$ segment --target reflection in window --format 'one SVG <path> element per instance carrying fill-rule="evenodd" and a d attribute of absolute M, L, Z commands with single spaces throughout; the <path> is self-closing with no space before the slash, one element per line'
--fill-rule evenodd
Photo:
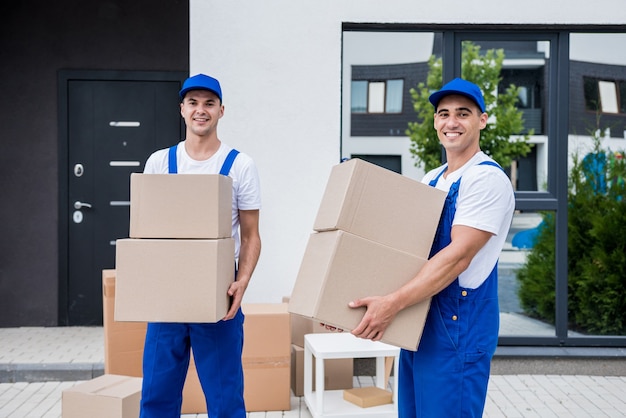
<path fill-rule="evenodd" d="M 389 113 L 401 113 L 402 111 L 403 82 L 403 79 L 397 80 L 388 80 L 387 82 L 386 105 L 387 103 L 386 112 Z"/>
<path fill-rule="evenodd" d="M 507 103 L 510 99 L 516 99 L 514 105 L 522 121 L 521 128 L 510 133 L 511 138 L 528 135 L 528 142 L 532 144 L 532 150 L 524 155 L 516 155 L 507 170 L 516 191 L 546 191 L 548 184 L 548 152 L 549 146 L 548 129 L 551 119 L 549 113 L 549 97 L 550 41 L 531 39 L 508 40 L 504 37 L 500 40 L 464 40 L 463 45 L 471 44 L 479 47 L 479 57 L 493 57 L 494 65 L 498 57 L 502 57 L 498 83 L 496 92 L 499 102 Z M 476 61 L 463 61 L 462 65 L 469 76 L 474 72 L 489 74 L 485 69 L 472 68 Z M 497 124 L 499 108 L 488 109 L 491 123 Z M 513 86 L 517 88 L 517 95 L 508 98 L 508 91 Z M 505 121 L 507 116 L 502 111 L 501 115 Z M 480 138 L 485 139 L 484 133 Z"/>
<path fill-rule="evenodd" d="M 554 212 L 545 212 L 525 211 L 515 213 L 513 219 L 511 227 L 498 263 L 498 289 L 501 321 L 500 335 L 517 336 L 523 335 L 544 336 L 555 336 L 554 317 L 554 281 L 555 274 L 553 261 L 541 266 L 544 270 L 541 275 L 533 274 L 528 274 L 529 269 L 536 269 L 537 250 L 542 251 L 548 250 L 554 252 L 554 239 L 549 228 L 553 226 Z M 552 236 L 552 241 L 546 243 L 546 239 L 550 240 Z M 538 312 L 537 305 L 542 307 Z"/>
<path fill-rule="evenodd" d="M 404 80 L 400 79 L 390 79 L 392 80 L 378 81 L 352 80 L 351 85 L 351 113 L 402 113 L 402 104 Z"/>
<path fill-rule="evenodd" d="M 351 113 L 365 113 L 367 109 L 367 89 L 368 85 L 367 81 L 351 81 Z"/>
<path fill-rule="evenodd" d="M 604 80 L 588 77 L 583 78 L 585 105 L 586 110 L 609 114 L 626 113 L 626 81 L 621 81 Z"/>
<path fill-rule="evenodd" d="M 384 113 L 384 100 L 385 82 L 370 82 L 369 85 L 368 108 L 368 113 Z"/>

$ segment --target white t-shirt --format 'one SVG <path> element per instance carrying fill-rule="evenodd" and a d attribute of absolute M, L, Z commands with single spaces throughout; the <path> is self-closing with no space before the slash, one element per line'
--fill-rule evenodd
<path fill-rule="evenodd" d="M 256 210 L 261 209 L 260 182 L 257 170 L 253 160 L 247 154 L 240 152 L 235 159 L 229 174 L 233 181 L 232 224 L 232 235 L 235 240 L 235 257 L 239 256 L 240 241 L 239 232 L 239 210 Z M 232 148 L 223 143 L 215 154 L 208 159 L 203 161 L 194 160 L 186 153 L 184 140 L 177 146 L 177 172 L 185 174 L 218 174 L 228 154 Z M 168 156 L 169 147 L 155 152 L 147 159 L 143 173 L 150 174 L 167 174 L 169 170 Z"/>
<path fill-rule="evenodd" d="M 477 165 L 484 161 L 494 161 L 481 151 L 472 157 L 466 164 L 457 170 L 447 174 L 446 179 L 442 174 L 437 181 L 436 188 L 448 192 L 452 184 L 462 177 L 456 203 L 456 212 L 452 225 L 463 225 L 489 232 L 493 234 L 486 244 L 475 256 L 466 270 L 459 275 L 460 286 L 473 289 L 479 287 L 486 279 L 495 265 L 501 252 L 510 227 L 515 206 L 515 198 L 510 179 L 506 175 L 500 168 L 488 165 Z M 422 182 L 427 184 L 439 174 L 445 166 L 427 172 Z"/>

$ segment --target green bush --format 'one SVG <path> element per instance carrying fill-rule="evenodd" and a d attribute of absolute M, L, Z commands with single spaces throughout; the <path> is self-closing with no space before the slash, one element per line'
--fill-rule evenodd
<path fill-rule="evenodd" d="M 599 138 L 596 138 L 594 151 L 581 160 L 576 155 L 570 175 L 568 195 L 568 309 L 570 328 L 577 331 L 602 335 L 626 335 L 626 300 L 624 296 L 626 287 L 626 188 L 624 180 L 626 176 L 626 162 L 623 152 L 612 153 L 601 148 Z M 554 323 L 555 313 L 555 226 L 553 213 L 543 213 L 543 220 L 533 248 L 529 253 L 525 265 L 516 273 L 520 284 L 519 296 L 521 304 L 526 313 L 530 316 Z"/>

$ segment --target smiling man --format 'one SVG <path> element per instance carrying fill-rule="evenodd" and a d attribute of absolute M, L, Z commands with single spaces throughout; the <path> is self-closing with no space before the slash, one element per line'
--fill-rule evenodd
<path fill-rule="evenodd" d="M 215 323 L 148 323 L 143 360 L 143 381 L 140 418 L 180 418 L 183 386 L 189 365 L 192 348 L 197 372 L 205 395 L 209 417 L 215 418 L 246 418 L 246 412 L 243 394 L 243 371 L 241 358 L 243 345 L 243 327 L 244 315 L 239 307 L 260 255 L 259 214 L 261 203 L 259 178 L 254 162 L 248 155 L 235 150 L 220 140 L 217 131 L 218 123 L 224 114 L 221 86 L 217 79 L 204 74 L 199 74 L 186 79 L 180 92 L 180 112 L 186 124 L 186 135 L 184 140 L 171 147 L 154 152 L 146 162 L 144 173 L 223 174 L 231 177 L 233 186 L 232 219 L 232 235 L 235 240 L 236 278 L 227 292 L 232 302 L 229 310 L 223 319 Z"/>
<path fill-rule="evenodd" d="M 400 310 L 432 297 L 431 306 L 417 352 L 401 350 L 399 374 L 399 417 L 481 417 L 486 397 L 491 360 L 497 345 L 499 318 L 497 286 L 497 262 L 511 223 L 515 202 L 511 182 L 500 166 L 480 150 L 480 131 L 486 127 L 488 118 L 482 93 L 477 85 L 457 77 L 428 98 L 435 108 L 434 125 L 439 139 L 446 152 L 447 163 L 425 175 L 423 182 L 448 193 L 429 260 L 414 278 L 396 291 L 387 295 L 362 298 L 349 304 L 354 308 L 363 306 L 367 309 L 360 324 L 351 332 L 358 337 L 380 340 L 389 324 Z"/>

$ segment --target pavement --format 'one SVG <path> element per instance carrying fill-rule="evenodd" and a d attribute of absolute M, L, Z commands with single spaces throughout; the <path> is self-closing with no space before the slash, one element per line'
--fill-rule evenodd
<path fill-rule="evenodd" d="M 104 337 L 102 327 L 24 327 L 0 329 L 0 418 L 61 418 L 61 397 L 63 390 L 103 374 L 104 352 Z M 626 376 L 614 371 L 623 369 L 626 362 L 622 356 L 605 361 L 600 359 L 597 363 L 608 364 L 608 367 L 594 366 L 580 374 L 570 373 L 576 369 L 563 370 L 546 367 L 536 370 L 530 368 L 507 372 L 500 366 L 499 371 L 490 378 L 487 400 L 484 417 L 626 417 Z M 290 411 L 251 412 L 247 418 L 301 417 L 312 418 L 303 399 L 292 395 Z M 373 376 L 354 376 L 354 387 L 374 385 Z M 181 415 L 186 418 L 205 418 L 207 414 Z"/>

